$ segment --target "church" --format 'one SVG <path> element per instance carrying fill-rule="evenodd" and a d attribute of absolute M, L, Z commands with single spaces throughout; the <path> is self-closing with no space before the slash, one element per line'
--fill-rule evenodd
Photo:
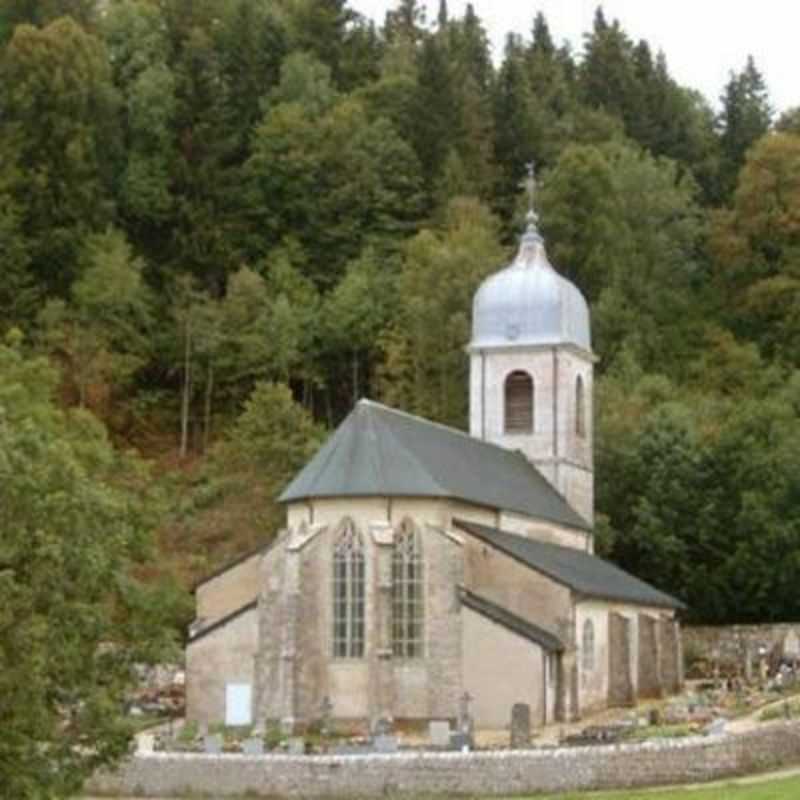
<path fill-rule="evenodd" d="M 590 712 L 678 691 L 683 680 L 677 600 L 593 554 L 593 367 L 589 307 L 578 289 L 551 266 L 532 209 L 514 262 L 485 280 L 474 297 L 469 363 L 469 434 L 363 399 L 282 493 L 287 525 L 270 544 L 209 576 L 195 588 L 196 614 L 186 651 L 187 718 L 204 723 L 280 725 L 286 730 L 303 730 L 328 713 L 336 721 L 365 729 L 381 719 L 410 723 L 455 718 L 466 692 L 471 699 L 471 714 L 478 729 L 507 728 L 514 703 L 528 704 L 534 725 L 575 720 Z"/>

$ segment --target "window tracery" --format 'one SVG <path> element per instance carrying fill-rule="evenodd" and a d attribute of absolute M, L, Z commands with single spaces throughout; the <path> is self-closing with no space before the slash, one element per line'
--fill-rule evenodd
<path fill-rule="evenodd" d="M 333 561 L 333 656 L 339 658 L 361 658 L 364 654 L 365 605 L 365 560 L 363 539 L 352 522 L 348 520 L 339 534 L 334 544 Z"/>
<path fill-rule="evenodd" d="M 395 537 L 392 561 L 392 644 L 393 656 L 401 658 L 414 658 L 423 656 L 424 646 L 424 581 L 421 539 L 418 531 L 410 521 L 406 521 L 401 526 Z"/>

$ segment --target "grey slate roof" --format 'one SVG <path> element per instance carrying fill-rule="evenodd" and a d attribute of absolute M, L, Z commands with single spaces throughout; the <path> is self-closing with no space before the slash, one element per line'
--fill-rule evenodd
<path fill-rule="evenodd" d="M 636 604 L 677 609 L 686 608 L 682 602 L 642 581 L 609 562 L 584 551 L 529 539 L 518 535 L 463 520 L 453 520 L 454 526 L 507 554 L 518 561 L 546 575 L 582 595 Z"/>
<path fill-rule="evenodd" d="M 590 526 L 520 453 L 478 440 L 460 431 L 362 399 L 330 438 L 283 492 L 278 500 L 287 502 L 316 497 L 375 496 L 409 496 L 455 498 L 486 507 L 517 512 L 587 531 Z"/>
<path fill-rule="evenodd" d="M 462 603 L 486 618 L 539 645 L 548 652 L 560 652 L 564 650 L 564 645 L 558 637 L 521 617 L 479 595 L 460 586 L 459 595 Z"/>

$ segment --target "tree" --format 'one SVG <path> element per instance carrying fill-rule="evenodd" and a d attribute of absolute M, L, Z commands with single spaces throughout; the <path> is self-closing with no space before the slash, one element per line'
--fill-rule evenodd
<path fill-rule="evenodd" d="M 744 69 L 738 73 L 732 73 L 721 97 L 722 109 L 718 121 L 722 159 L 720 177 L 720 198 L 724 200 L 728 197 L 735 187 L 737 175 L 744 162 L 746 153 L 753 144 L 769 130 L 773 112 L 769 102 L 768 91 L 762 76 L 756 67 L 753 57 L 749 55 Z"/>
<path fill-rule="evenodd" d="M 472 298 L 480 282 L 502 262 L 503 250 L 498 245 L 498 221 L 476 199 L 460 198 L 452 202 L 442 230 L 423 230 L 407 244 L 396 295 L 397 314 L 382 338 L 383 362 L 379 370 L 378 388 L 383 400 L 390 404 L 444 423 L 463 426 L 466 420 L 466 386 L 467 361 L 462 349 L 470 334 L 469 320 Z"/>
<path fill-rule="evenodd" d="M 111 766 L 127 753 L 132 731 L 122 716 L 127 693 L 135 684 L 134 664 L 164 656 L 170 632 L 163 622 L 170 609 L 156 606 L 154 594 L 133 578 L 132 567 L 151 556 L 151 532 L 155 521 L 153 497 L 141 488 L 149 483 L 140 463 L 113 451 L 100 425 L 86 413 L 62 414 L 53 403 L 57 377 L 42 359 L 27 358 L 16 347 L 0 346 L 0 559 L 0 714 L 4 723 L 0 743 L 0 785 L 3 795 L 28 800 L 72 795 L 95 769 Z"/>
<path fill-rule="evenodd" d="M 723 318 L 739 336 L 756 342 L 767 356 L 780 358 L 797 366 L 800 341 L 800 224 L 797 219 L 796 209 L 800 200 L 800 136 L 776 132 L 765 137 L 752 147 L 740 175 L 731 210 L 715 214 L 711 240 L 715 263 L 716 287 L 720 293 Z"/>
<path fill-rule="evenodd" d="M 66 376 L 76 391 L 78 403 L 82 408 L 90 404 L 95 410 L 107 412 L 115 393 L 129 384 L 136 370 L 143 366 L 149 354 L 153 301 L 149 288 L 143 281 L 143 261 L 135 256 L 121 232 L 111 229 L 104 233 L 89 237 L 81 255 L 81 274 L 71 288 L 69 303 L 58 299 L 49 301 L 40 315 L 43 343 L 62 365 Z"/>
<path fill-rule="evenodd" d="M 695 187 L 689 176 L 680 176 L 674 162 L 654 158 L 634 146 L 614 142 L 601 146 L 567 146 L 552 170 L 545 175 L 540 196 L 543 224 L 553 262 L 563 274 L 575 281 L 593 305 L 595 342 L 606 366 L 627 347 L 632 349 L 643 368 L 668 369 L 667 358 L 675 368 L 689 356 L 701 313 L 692 291 L 703 285 L 703 272 L 696 256 L 703 230 L 701 213 L 694 200 Z M 681 318 L 683 325 L 664 332 L 674 318 Z"/>
<path fill-rule="evenodd" d="M 112 84 L 107 54 L 102 42 L 86 32 L 70 18 L 61 18 L 40 30 L 27 25 L 18 26 L 0 64 L 0 105 L 3 109 L 3 124 L 0 128 L 0 146 L 6 162 L 16 169 L 15 179 L 7 188 L 17 207 L 28 242 L 32 271 L 39 286 L 48 294 L 65 294 L 74 279 L 79 250 L 87 233 L 100 231 L 111 219 L 114 208 L 112 188 L 115 173 L 119 166 L 119 135 L 118 100 Z"/>
<path fill-rule="evenodd" d="M 323 337 L 327 356 L 326 362 L 337 358 L 342 364 L 341 374 L 350 371 L 349 403 L 341 403 L 343 407 L 352 406 L 363 396 L 372 396 L 372 379 L 379 348 L 378 341 L 390 317 L 395 289 L 395 278 L 380 262 L 374 250 L 368 248 L 359 258 L 348 265 L 343 278 L 327 296 L 322 307 L 321 318 L 325 321 Z M 335 377 L 327 383 L 333 387 L 344 385 L 345 381 Z"/>

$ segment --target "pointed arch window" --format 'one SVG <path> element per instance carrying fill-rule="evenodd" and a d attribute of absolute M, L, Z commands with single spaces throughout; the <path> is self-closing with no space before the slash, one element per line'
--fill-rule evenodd
<path fill-rule="evenodd" d="M 510 373 L 505 380 L 504 395 L 504 420 L 505 434 L 531 434 L 534 429 L 534 411 L 535 389 L 532 377 L 525 371 L 517 370 Z"/>
<path fill-rule="evenodd" d="M 363 539 L 352 522 L 347 521 L 334 543 L 333 562 L 333 656 L 339 658 L 361 658 L 364 654 L 365 609 L 365 560 Z"/>
<path fill-rule="evenodd" d="M 575 395 L 575 432 L 578 437 L 585 438 L 586 434 L 586 420 L 585 391 L 583 377 L 579 375 L 576 380 Z"/>
<path fill-rule="evenodd" d="M 421 538 L 417 528 L 409 521 L 405 521 L 395 535 L 392 565 L 392 644 L 393 656 L 401 658 L 416 658 L 424 656 L 424 580 Z"/>
<path fill-rule="evenodd" d="M 584 622 L 582 634 L 582 667 L 585 672 L 593 671 L 595 664 L 595 637 L 594 626 L 592 620 L 588 619 Z"/>

